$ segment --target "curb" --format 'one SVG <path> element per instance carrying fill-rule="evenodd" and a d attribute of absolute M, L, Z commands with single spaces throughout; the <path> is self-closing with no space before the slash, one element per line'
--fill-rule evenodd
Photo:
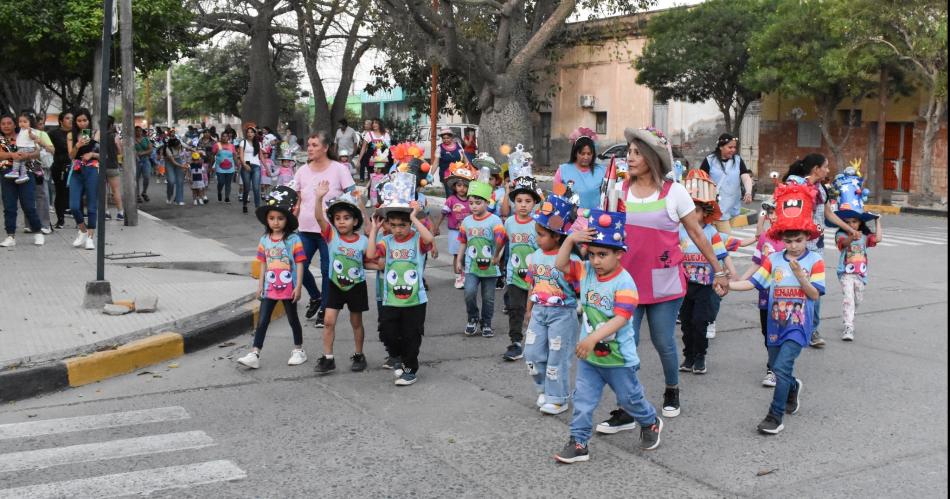
<path fill-rule="evenodd" d="M 898 206 L 885 205 L 871 204 L 865 204 L 865 210 L 881 214 L 893 214 L 891 215 L 901 214 L 902 208 Z"/>
<path fill-rule="evenodd" d="M 730 225 L 734 228 L 739 228 L 757 224 L 759 215 L 759 212 L 755 212 L 750 214 L 743 214 L 733 218 L 730 221 Z"/>
<path fill-rule="evenodd" d="M 259 318 L 259 302 L 255 299 L 240 306 L 230 314 L 219 314 L 198 323 L 188 331 L 180 332 L 168 331 L 130 342 L 113 349 L 70 358 L 25 369 L 0 372 L 0 402 L 16 401 L 41 394 L 84 385 L 131 372 L 141 368 L 185 355 L 219 343 L 253 329 Z M 273 320 L 284 315 L 283 306 L 278 306 L 272 316 Z"/>

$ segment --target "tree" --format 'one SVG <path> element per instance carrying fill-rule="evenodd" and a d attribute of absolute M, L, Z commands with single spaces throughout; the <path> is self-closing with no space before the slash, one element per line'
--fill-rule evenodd
<path fill-rule="evenodd" d="M 774 0 L 711 0 L 695 7 L 673 9 L 650 18 L 646 30 L 648 40 L 642 54 L 634 63 L 638 72 L 636 81 L 654 91 L 656 100 L 665 101 L 673 99 L 690 102 L 714 101 L 722 114 L 727 129 L 737 136 L 748 107 L 761 93 L 742 82 L 748 71 L 750 37 L 763 27 L 769 13 L 775 6 Z"/>

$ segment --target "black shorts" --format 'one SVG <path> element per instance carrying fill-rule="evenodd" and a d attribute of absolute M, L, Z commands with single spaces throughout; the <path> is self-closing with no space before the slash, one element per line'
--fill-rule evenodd
<path fill-rule="evenodd" d="M 341 310 L 346 306 L 350 312 L 364 312 L 369 310 L 368 295 L 366 281 L 364 280 L 346 291 L 340 290 L 331 280 L 327 294 L 327 301 L 326 308 L 332 309 Z"/>

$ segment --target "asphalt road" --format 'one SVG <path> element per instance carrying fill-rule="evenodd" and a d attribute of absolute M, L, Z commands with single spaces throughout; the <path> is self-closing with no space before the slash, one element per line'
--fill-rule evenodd
<path fill-rule="evenodd" d="M 339 327 L 336 348 L 338 372 L 323 377 L 311 370 L 320 353 L 320 331 L 307 324 L 304 342 L 311 360 L 298 368 L 285 365 L 292 344 L 285 319 L 271 326 L 259 371 L 244 370 L 233 361 L 246 351 L 250 335 L 131 375 L 0 407 L 0 497 L 76 496 L 83 490 L 129 494 L 152 491 L 159 497 L 668 497 L 947 497 L 947 220 L 904 215 L 885 219 L 895 244 L 870 250 L 871 281 L 857 319 L 855 343 L 840 342 L 840 288 L 831 270 L 822 311 L 827 348 L 804 351 L 795 368 L 805 384 L 800 415 L 786 417 L 784 433 L 770 438 L 755 433 L 755 426 L 766 413 L 772 392 L 760 385 L 765 360 L 753 293 L 732 293 L 724 300 L 705 375 L 685 375 L 681 378 L 683 414 L 667 422 L 658 451 L 639 452 L 635 432 L 593 437 L 590 463 L 560 466 L 551 458 L 567 440 L 570 413 L 544 417 L 534 406 L 535 395 L 523 362 L 503 362 L 507 324 L 497 305 L 495 339 L 465 338 L 461 291 L 453 290 L 444 257 L 428 275 L 431 288 L 419 383 L 408 388 L 394 387 L 391 373 L 379 367 L 385 353 L 374 332 L 375 312 L 366 314 L 368 371 L 349 373 L 346 359 L 352 352 L 352 333 L 346 323 Z M 163 203 L 150 213 L 251 255 L 261 229 L 252 214 L 240 214 L 240 206 L 166 207 Z M 643 342 L 640 378 L 652 403 L 661 403 L 663 386 L 658 357 L 649 342 Z M 596 415 L 602 419 L 614 405 L 609 389 Z M 838 257 L 834 250 L 826 251 L 829 262 Z"/>

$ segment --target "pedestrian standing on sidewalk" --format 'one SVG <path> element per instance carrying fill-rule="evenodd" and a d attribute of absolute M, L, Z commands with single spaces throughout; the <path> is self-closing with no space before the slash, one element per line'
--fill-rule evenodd
<path fill-rule="evenodd" d="M 69 176 L 70 198 L 70 210 L 78 226 L 78 234 L 72 245 L 77 248 L 82 247 L 88 250 L 95 249 L 95 232 L 97 221 L 99 178 L 99 133 L 92 133 L 92 115 L 87 109 L 80 109 L 75 112 L 75 128 L 66 136 L 72 165 Z M 84 218 L 83 207 L 85 205 L 87 213 Z"/>
<path fill-rule="evenodd" d="M 152 143 L 142 127 L 136 126 L 134 130 L 134 146 L 136 157 L 136 177 L 137 187 L 140 192 L 138 202 L 141 203 L 150 201 L 147 192 L 152 171 L 152 165 L 151 158 L 153 150 Z"/>
<path fill-rule="evenodd" d="M 51 176 L 55 191 L 54 196 L 54 206 L 56 217 L 55 229 L 63 229 L 65 222 L 65 214 L 69 207 L 69 200 L 67 176 L 70 170 L 70 162 L 66 136 L 73 128 L 73 113 L 69 111 L 63 111 L 58 116 L 59 127 L 49 133 L 54 146 L 54 159 L 51 169 Z"/>
<path fill-rule="evenodd" d="M 253 127 L 246 127 L 245 132 L 245 137 L 239 144 L 237 154 L 238 161 L 241 167 L 240 173 L 243 186 L 242 203 L 242 211 L 247 214 L 249 197 L 253 196 L 254 207 L 259 207 L 260 201 L 262 167 L 265 163 L 262 142 L 262 138 Z"/>
<path fill-rule="evenodd" d="M 26 182 L 18 183 L 13 178 L 0 178 L 0 182 L 4 212 L 4 223 L 7 237 L 0 243 L 0 247 L 13 247 L 16 243 L 15 238 L 17 219 L 17 202 L 23 210 L 27 221 L 34 234 L 34 244 L 43 245 L 45 241 L 44 235 L 40 232 L 41 223 L 36 211 L 35 190 L 36 182 L 34 173 L 28 169 Z M 16 146 L 16 124 L 12 115 L 6 114 L 0 116 L 0 176 L 4 176 L 12 167 L 14 161 L 34 161 L 39 159 L 39 152 L 18 152 Z"/>
<path fill-rule="evenodd" d="M 109 148 L 109 164 L 105 165 L 105 171 L 107 182 L 107 187 L 111 193 L 112 202 L 115 206 L 117 211 L 116 220 L 121 221 L 125 220 L 122 198 L 122 187 L 121 182 L 123 170 L 119 161 L 119 156 L 118 151 L 122 149 L 115 126 L 115 118 L 109 115 L 108 122 L 109 131 L 108 134 L 108 139 L 103 142 Z M 112 220 L 111 216 L 107 207 L 105 215 L 105 220 Z"/>
<path fill-rule="evenodd" d="M 302 346 L 302 328 L 297 312 L 296 303 L 300 300 L 303 271 L 303 263 L 306 259 L 301 240 L 296 232 L 298 221 L 292 211 L 297 201 L 297 194 L 290 187 L 277 187 L 268 199 L 266 204 L 256 209 L 256 216 L 265 227 L 265 233 L 260 240 L 256 258 L 261 264 L 261 270 L 258 282 L 258 295 L 261 301 L 259 320 L 255 334 L 252 351 L 239 359 L 239 363 L 253 369 L 260 368 L 260 354 L 273 312 L 278 302 L 282 303 L 292 330 L 294 346 L 287 365 L 299 365 L 308 360 Z"/>
<path fill-rule="evenodd" d="M 166 203 L 180 206 L 184 206 L 184 177 L 186 174 L 188 154 L 178 138 L 173 137 L 167 140 L 163 148 L 162 158 L 164 158 L 166 167 L 166 177 L 168 181 L 166 188 Z"/>
<path fill-rule="evenodd" d="M 228 133 L 222 133 L 217 143 L 213 146 L 212 153 L 214 160 L 214 165 L 217 188 L 217 196 L 218 202 L 222 202 L 222 191 L 224 195 L 223 201 L 230 204 L 231 189 L 236 167 L 235 148 L 231 142 Z"/>
<path fill-rule="evenodd" d="M 41 233 L 48 236 L 52 231 L 52 226 L 50 218 L 50 201 L 52 194 L 51 166 L 53 161 L 53 153 L 55 149 L 49 135 L 44 129 L 44 123 L 36 118 L 33 112 L 29 111 L 26 116 L 33 124 L 34 131 L 37 137 L 36 143 L 40 153 L 40 158 L 38 162 L 38 170 L 35 171 L 37 179 L 36 192 L 36 209 L 41 222 Z"/>

